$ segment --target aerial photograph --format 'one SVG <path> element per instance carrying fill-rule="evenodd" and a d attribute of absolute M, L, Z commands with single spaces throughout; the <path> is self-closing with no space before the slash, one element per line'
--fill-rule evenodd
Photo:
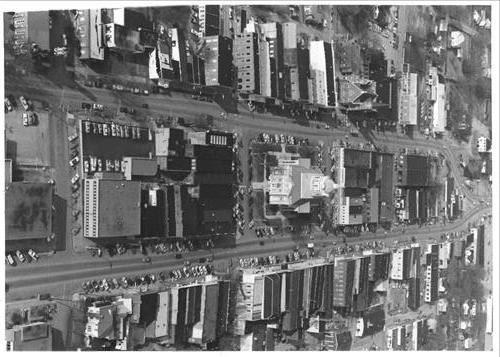
<path fill-rule="evenodd" d="M 301 4 L 159 3 L 138 8 L 118 2 L 91 2 L 79 10 L 70 2 L 54 2 L 32 9 L 12 1 L 2 5 L 3 35 L 4 149 L 4 275 L 5 290 L 0 301 L 4 311 L 5 351 L 494 351 L 498 346 L 497 293 L 498 241 L 491 240 L 499 224 L 492 220 L 495 152 L 492 111 L 497 112 L 496 84 L 492 85 L 492 44 L 493 20 L 498 21 L 498 3 L 464 5 L 420 3 L 340 5 L 305 1 Z"/>

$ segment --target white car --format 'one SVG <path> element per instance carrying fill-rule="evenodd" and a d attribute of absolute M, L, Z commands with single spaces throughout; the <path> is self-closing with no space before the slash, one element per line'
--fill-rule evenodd
<path fill-rule="evenodd" d="M 59 48 L 54 48 L 54 50 L 53 52 L 55 56 L 66 56 L 68 52 L 67 53 L 67 48 L 63 47 L 57 47 Z"/>
<path fill-rule="evenodd" d="M 121 163 L 121 172 L 124 173 L 125 173 L 125 166 L 126 164 L 124 160 L 122 160 Z"/>
<path fill-rule="evenodd" d="M 76 156 L 69 161 L 70 166 L 74 167 L 77 163 L 78 165 L 79 159 L 79 158 L 80 157 Z"/>
<path fill-rule="evenodd" d="M 136 127 L 131 127 L 132 135 L 132 139 L 137 139 L 137 134 Z"/>
<path fill-rule="evenodd" d="M 24 96 L 20 96 L 19 99 L 24 109 L 27 110 L 29 109 L 29 105 L 25 97 Z"/>
<path fill-rule="evenodd" d="M 103 135 L 105 136 L 109 136 L 109 124 L 103 124 Z"/>
<path fill-rule="evenodd" d="M 83 162 L 84 170 L 85 173 L 88 173 L 90 169 L 90 165 L 89 160 L 85 159 Z"/>
<path fill-rule="evenodd" d="M 106 159 L 105 164 L 106 168 L 105 166 L 106 171 L 113 171 L 113 164 L 112 160 L 108 159 Z"/>
<path fill-rule="evenodd" d="M 8 265 L 15 266 L 16 264 L 16 263 L 11 253 L 7 253 L 6 256 L 7 262 L 10 264 Z"/>
<path fill-rule="evenodd" d="M 103 164 L 101 159 L 99 158 L 98 157 L 97 162 L 98 171 L 103 171 Z"/>
<path fill-rule="evenodd" d="M 10 100 L 7 98 L 6 97 L 4 101 L 5 105 L 6 108 L 8 112 L 9 110 L 9 112 L 13 110 Z"/>
<path fill-rule="evenodd" d="M 114 167 L 115 171 L 120 172 L 120 165 L 121 161 L 119 160 L 115 160 L 114 163 Z"/>
<path fill-rule="evenodd" d="M 103 124 L 101 123 L 99 123 L 97 124 L 98 128 L 98 133 L 101 135 L 103 135 Z"/>
<path fill-rule="evenodd" d="M 90 166 L 91 166 L 90 170 L 93 172 L 95 172 L 97 168 L 97 158 L 95 157 L 91 157 L 90 160 Z"/>
<path fill-rule="evenodd" d="M 68 141 L 71 142 L 77 139 L 78 138 L 78 134 L 76 133 L 68 137 Z"/>
<path fill-rule="evenodd" d="M 78 173 L 76 174 L 72 177 L 71 182 L 72 184 L 76 184 L 80 178 L 79 174 Z"/>
<path fill-rule="evenodd" d="M 102 111 L 104 110 L 104 106 L 101 104 L 94 103 L 93 105 L 93 109 L 96 110 Z"/>
<path fill-rule="evenodd" d="M 141 129 L 140 127 L 136 127 L 136 133 L 137 139 L 141 139 Z"/>
<path fill-rule="evenodd" d="M 90 133 L 91 131 L 91 123 L 88 121 L 84 121 L 84 128 L 86 133 Z"/>
<path fill-rule="evenodd" d="M 28 252 L 29 256 L 34 260 L 37 261 L 39 258 L 38 254 L 32 249 L 29 249 Z"/>
<path fill-rule="evenodd" d="M 124 136 L 125 138 L 125 127 L 122 125 L 119 126 L 119 131 L 120 135 L 119 136 L 123 138 Z"/>
<path fill-rule="evenodd" d="M 23 121 L 23 126 L 27 126 L 25 127 L 29 126 L 29 122 L 28 115 L 27 113 L 23 113 L 22 115 Z"/>
<path fill-rule="evenodd" d="M 113 136 L 117 136 L 117 127 L 115 123 L 111 123 L 111 135 Z"/>
<path fill-rule="evenodd" d="M 126 138 L 129 138 L 130 136 L 130 127 L 128 126 L 124 126 L 124 133 Z"/>

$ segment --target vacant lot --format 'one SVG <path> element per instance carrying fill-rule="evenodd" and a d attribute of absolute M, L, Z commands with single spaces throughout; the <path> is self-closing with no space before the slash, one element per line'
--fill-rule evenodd
<path fill-rule="evenodd" d="M 14 160 L 18 165 L 39 166 L 51 166 L 50 152 L 49 129 L 49 124 L 47 112 L 37 112 L 39 122 L 37 126 L 31 126 L 27 127 L 23 126 L 23 121 L 22 116 L 23 110 L 18 109 L 5 114 L 6 157 Z"/>

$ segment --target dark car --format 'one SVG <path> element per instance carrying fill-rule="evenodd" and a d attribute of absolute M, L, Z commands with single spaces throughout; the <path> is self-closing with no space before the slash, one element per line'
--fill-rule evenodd
<path fill-rule="evenodd" d="M 82 102 L 82 109 L 91 109 L 92 107 L 93 106 L 89 103 Z"/>
<path fill-rule="evenodd" d="M 128 108 L 124 107 L 120 107 L 119 110 L 121 113 L 127 113 L 129 112 Z"/>
<path fill-rule="evenodd" d="M 143 103 L 142 106 L 142 108 L 148 109 L 149 107 L 149 105 L 147 103 Z"/>
<path fill-rule="evenodd" d="M 175 258 L 178 259 L 182 259 L 182 254 L 178 253 L 176 255 L 175 253 Z"/>

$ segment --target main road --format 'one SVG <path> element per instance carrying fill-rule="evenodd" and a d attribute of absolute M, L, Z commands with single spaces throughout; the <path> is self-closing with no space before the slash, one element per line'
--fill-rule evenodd
<path fill-rule="evenodd" d="M 8 269 L 6 279 L 9 289 L 7 296 L 8 300 L 14 300 L 34 296 L 38 293 L 50 293 L 56 296 L 67 291 L 75 291 L 79 289 L 82 282 L 91 279 L 127 276 L 133 276 L 139 274 L 163 271 L 181 267 L 185 261 L 175 260 L 173 254 L 166 256 L 152 256 L 152 262 L 147 264 L 143 263 L 140 255 L 123 257 L 116 259 L 95 258 L 91 260 L 76 261 L 72 260 L 55 264 L 50 257 L 41 257 L 38 265 L 27 265 L 19 269 Z M 388 245 L 395 240 L 406 240 L 414 236 L 417 241 L 422 242 L 438 238 L 443 233 L 454 231 L 464 231 L 467 227 L 468 223 L 477 221 L 481 217 L 490 213 L 491 209 L 479 206 L 467 212 L 461 220 L 445 226 L 441 225 L 427 226 L 423 228 L 409 227 L 403 236 L 400 232 L 369 234 L 347 240 L 350 245 L 372 240 L 383 240 Z M 216 249 L 211 252 L 203 251 L 190 252 L 185 255 L 185 259 L 195 262 L 202 257 L 213 257 L 215 265 L 227 263 L 231 259 L 247 256 L 274 255 L 280 255 L 289 251 L 296 247 L 299 243 L 284 239 L 269 239 L 262 247 L 255 241 L 244 242 L 234 248 L 222 249 Z M 327 250 L 335 240 L 319 233 L 314 240 L 316 246 Z"/>
<path fill-rule="evenodd" d="M 35 265 L 25 265 L 6 268 L 6 282 L 10 288 L 6 296 L 8 300 L 24 298 L 43 292 L 60 293 L 64 290 L 73 291 L 79 287 L 82 281 L 100 277 L 129 275 L 175 268 L 183 263 L 173 259 L 173 255 L 153 257 L 151 265 L 144 264 L 139 256 L 133 256 L 96 259 L 86 255 L 74 255 L 68 251 L 51 256 L 45 256 Z M 128 93 L 117 93 L 109 90 L 94 88 L 88 89 L 83 87 L 78 90 L 66 87 L 60 88 L 48 85 L 41 86 L 37 81 L 21 83 L 14 81 L 6 81 L 6 94 L 24 95 L 28 97 L 53 103 L 71 104 L 76 108 L 84 101 L 95 101 L 113 109 L 121 106 L 135 107 L 141 116 L 152 116 L 163 114 L 182 116 L 188 121 L 196 119 L 202 114 L 208 114 L 218 118 L 221 110 L 215 103 L 196 102 L 187 95 L 182 94 L 139 96 Z M 224 125 L 242 128 L 257 132 L 261 131 L 282 133 L 285 128 L 287 133 L 294 135 L 316 137 L 327 142 L 343 138 L 349 131 L 345 128 L 331 130 L 300 126 L 286 119 L 266 114 L 249 113 L 243 109 L 239 114 L 230 114 Z M 375 144 L 401 148 L 430 150 L 442 153 L 450 163 L 452 174 L 462 191 L 466 192 L 462 175 L 458 171 L 458 162 L 452 151 L 461 150 L 458 145 L 445 146 L 437 141 L 421 139 L 412 140 L 397 134 L 389 133 L 385 135 L 374 135 L 372 139 Z M 223 262 L 239 256 L 266 254 L 276 254 L 293 248 L 297 244 L 286 238 L 269 241 L 262 247 L 255 241 L 238 243 L 237 248 L 213 251 L 215 262 Z M 488 208 L 478 207 L 468 212 L 461 221 L 445 226 L 432 226 L 427 229 L 407 228 L 406 235 L 413 235 L 418 239 L 426 239 L 430 236 L 434 237 L 451 230 L 463 229 L 469 221 L 489 212 Z M 349 241 L 356 242 L 367 240 L 401 237 L 401 232 L 386 234 L 367 234 Z M 195 260 L 202 256 L 206 256 L 208 252 L 190 252 L 187 259 Z M 319 242 L 328 242 L 324 236 L 317 238 Z M 361 142 L 362 138 L 351 138 L 350 141 Z M 146 110 L 141 107 L 145 102 L 150 107 Z"/>

